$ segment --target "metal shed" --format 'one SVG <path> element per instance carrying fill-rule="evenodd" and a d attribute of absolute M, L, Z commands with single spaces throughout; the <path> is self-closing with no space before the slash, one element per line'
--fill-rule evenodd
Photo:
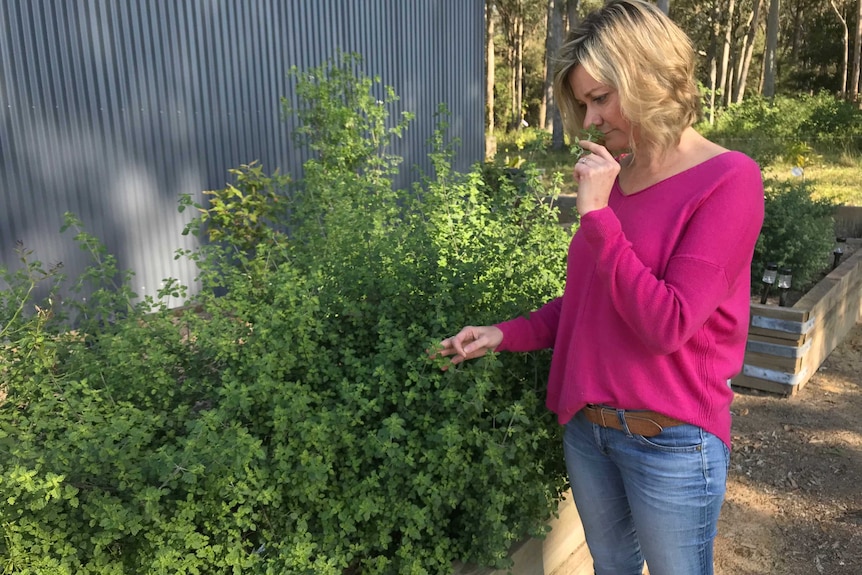
<path fill-rule="evenodd" d="M 229 169 L 258 159 L 266 170 L 298 174 L 306 156 L 291 143 L 291 122 L 282 120 L 280 98 L 293 98 L 288 68 L 310 69 L 342 53 L 360 53 L 367 75 L 378 76 L 401 96 L 399 106 L 417 116 L 393 152 L 405 158 L 399 186 L 416 177 L 415 166 L 430 173 L 426 142 L 433 132 L 437 106 L 444 102 L 451 112 L 450 133 L 462 141 L 454 167 L 462 171 L 484 156 L 483 2 L 459 0 L 4 0 L 0 5 L 0 220 L 0 265 L 16 267 L 15 245 L 19 240 L 46 264 L 62 261 L 69 275 L 74 277 L 88 261 L 67 235 L 59 234 L 63 212 L 71 211 L 118 257 L 121 267 L 136 272 L 133 288 L 140 295 L 154 295 L 165 277 L 173 277 L 194 288 L 194 266 L 173 258 L 176 249 L 193 247 L 191 239 L 180 234 L 189 215 L 176 211 L 179 195 L 224 187 Z"/>

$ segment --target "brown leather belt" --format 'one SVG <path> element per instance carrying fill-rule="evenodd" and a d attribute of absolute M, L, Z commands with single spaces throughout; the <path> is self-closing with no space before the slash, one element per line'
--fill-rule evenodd
<path fill-rule="evenodd" d="M 627 410 L 622 413 L 629 431 L 633 434 L 648 437 L 657 435 L 665 428 L 680 425 L 686 423 L 656 412 L 647 410 Z M 590 404 L 582 410 L 588 421 L 601 426 L 624 431 L 617 409 Z"/>

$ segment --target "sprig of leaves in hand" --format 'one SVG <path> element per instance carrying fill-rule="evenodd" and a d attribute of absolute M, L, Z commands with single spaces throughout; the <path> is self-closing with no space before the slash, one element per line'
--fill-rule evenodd
<path fill-rule="evenodd" d="M 582 156 L 592 153 L 582 147 L 579 143 L 580 140 L 586 140 L 592 142 L 600 142 L 604 135 L 598 128 L 592 125 L 590 127 L 578 134 L 578 136 L 574 141 L 571 148 L 571 154 L 575 157 L 575 161 L 579 160 Z"/>

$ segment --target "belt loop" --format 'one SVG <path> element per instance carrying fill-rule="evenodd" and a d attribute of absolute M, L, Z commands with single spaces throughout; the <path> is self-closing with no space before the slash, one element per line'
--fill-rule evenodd
<path fill-rule="evenodd" d="M 621 409 L 617 409 L 616 414 L 621 426 L 622 430 L 626 435 L 630 437 L 633 435 L 630 429 L 629 429 L 625 414 L 625 410 Z"/>

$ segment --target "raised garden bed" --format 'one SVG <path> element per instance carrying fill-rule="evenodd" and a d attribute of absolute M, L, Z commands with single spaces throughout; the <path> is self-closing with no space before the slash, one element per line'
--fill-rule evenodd
<path fill-rule="evenodd" d="M 848 244 L 853 250 L 846 259 L 788 308 L 770 304 L 752 303 L 750 328 L 743 370 L 731 383 L 735 386 L 760 390 L 792 396 L 800 390 L 854 325 L 862 319 L 862 252 L 860 239 L 848 239 Z"/>

